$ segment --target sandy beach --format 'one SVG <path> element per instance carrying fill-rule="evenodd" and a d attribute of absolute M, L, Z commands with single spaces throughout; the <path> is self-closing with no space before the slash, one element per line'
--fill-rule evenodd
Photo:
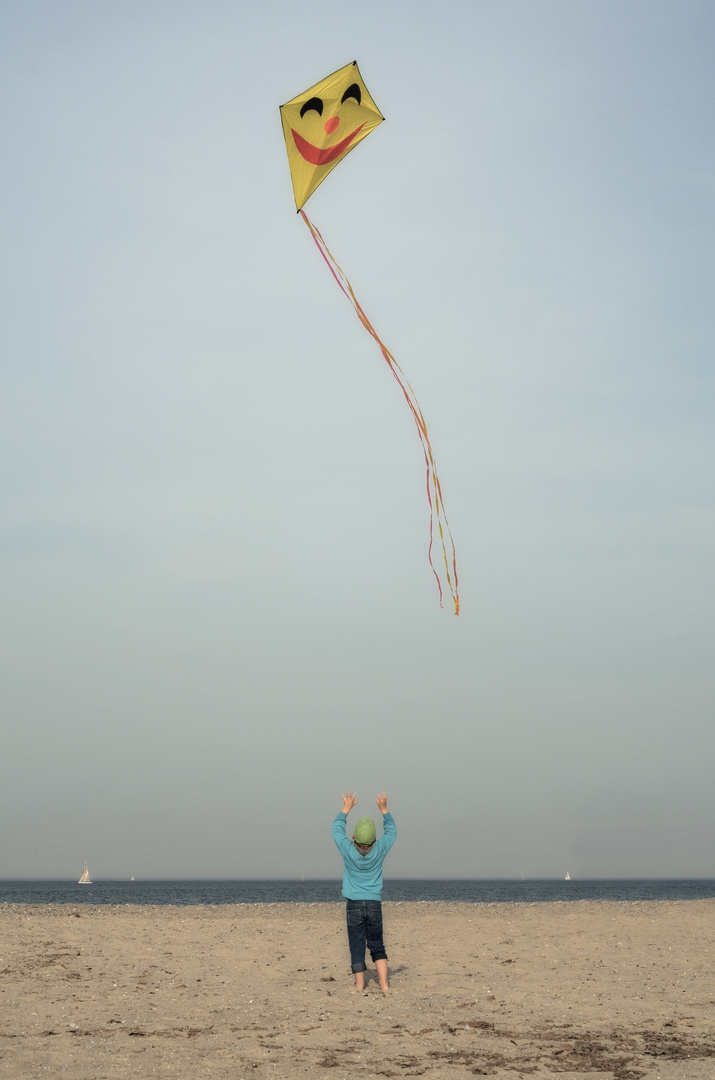
<path fill-rule="evenodd" d="M 6 1080 L 45 1077 L 99 1080 L 160 1076 L 183 1078 L 406 1077 L 450 1078 L 531 1076 L 604 1080 L 701 1080 L 715 1078 L 715 901 L 667 903 L 458 904 L 392 903 L 383 907 L 392 988 L 388 996 L 379 991 L 371 965 L 365 994 L 352 991 L 343 904 L 284 904 L 207 907 L 133 907 L 0 905 L 0 1076 Z"/>

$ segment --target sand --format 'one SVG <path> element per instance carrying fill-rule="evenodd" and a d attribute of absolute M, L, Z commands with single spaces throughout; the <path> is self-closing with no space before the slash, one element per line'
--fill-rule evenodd
<path fill-rule="evenodd" d="M 380 992 L 371 964 L 365 994 L 352 992 L 343 904 L 284 904 L 187 907 L 0 905 L 0 1077 L 4 1080 L 46 1077 L 99 1080 L 162 1076 L 180 1078 L 328 1078 L 425 1076 L 430 1080 L 480 1076 L 607 1080 L 715 1078 L 715 900 L 685 902 L 520 904 L 391 903 L 383 906 L 392 991 Z"/>

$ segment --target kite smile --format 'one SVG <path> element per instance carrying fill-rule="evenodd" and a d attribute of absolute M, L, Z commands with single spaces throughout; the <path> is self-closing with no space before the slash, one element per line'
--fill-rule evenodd
<path fill-rule="evenodd" d="M 311 164 L 315 166 L 321 166 L 332 162 L 347 150 L 351 143 L 363 128 L 365 124 L 361 124 L 358 128 L 338 143 L 330 147 L 320 149 L 303 138 L 295 129 L 291 128 L 291 132 L 297 149 L 302 157 Z"/>

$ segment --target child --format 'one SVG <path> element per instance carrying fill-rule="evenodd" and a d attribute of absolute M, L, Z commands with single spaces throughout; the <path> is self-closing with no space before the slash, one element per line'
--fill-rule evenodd
<path fill-rule="evenodd" d="M 352 971 L 355 975 L 355 986 L 359 991 L 364 989 L 365 957 L 366 944 L 377 971 L 380 989 L 388 991 L 387 958 L 383 941 L 381 900 L 382 884 L 382 864 L 397 835 L 395 823 L 387 808 L 386 792 L 376 798 L 376 802 L 383 816 L 383 836 L 376 842 L 375 822 L 367 816 L 357 822 L 351 843 L 346 837 L 346 820 L 349 812 L 357 802 L 357 794 L 349 792 L 343 796 L 343 810 L 337 816 L 332 827 L 333 837 L 344 859 L 343 894 L 347 900 L 347 923 Z"/>

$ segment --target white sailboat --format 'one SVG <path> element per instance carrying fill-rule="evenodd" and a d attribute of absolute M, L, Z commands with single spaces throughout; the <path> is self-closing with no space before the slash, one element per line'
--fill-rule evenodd
<path fill-rule="evenodd" d="M 571 879 L 568 870 L 565 876 L 565 881 L 570 881 Z"/>
<path fill-rule="evenodd" d="M 78 882 L 80 884 L 91 884 L 92 882 L 89 873 L 88 868 L 86 860 L 84 864 L 84 869 L 80 878 Z"/>

